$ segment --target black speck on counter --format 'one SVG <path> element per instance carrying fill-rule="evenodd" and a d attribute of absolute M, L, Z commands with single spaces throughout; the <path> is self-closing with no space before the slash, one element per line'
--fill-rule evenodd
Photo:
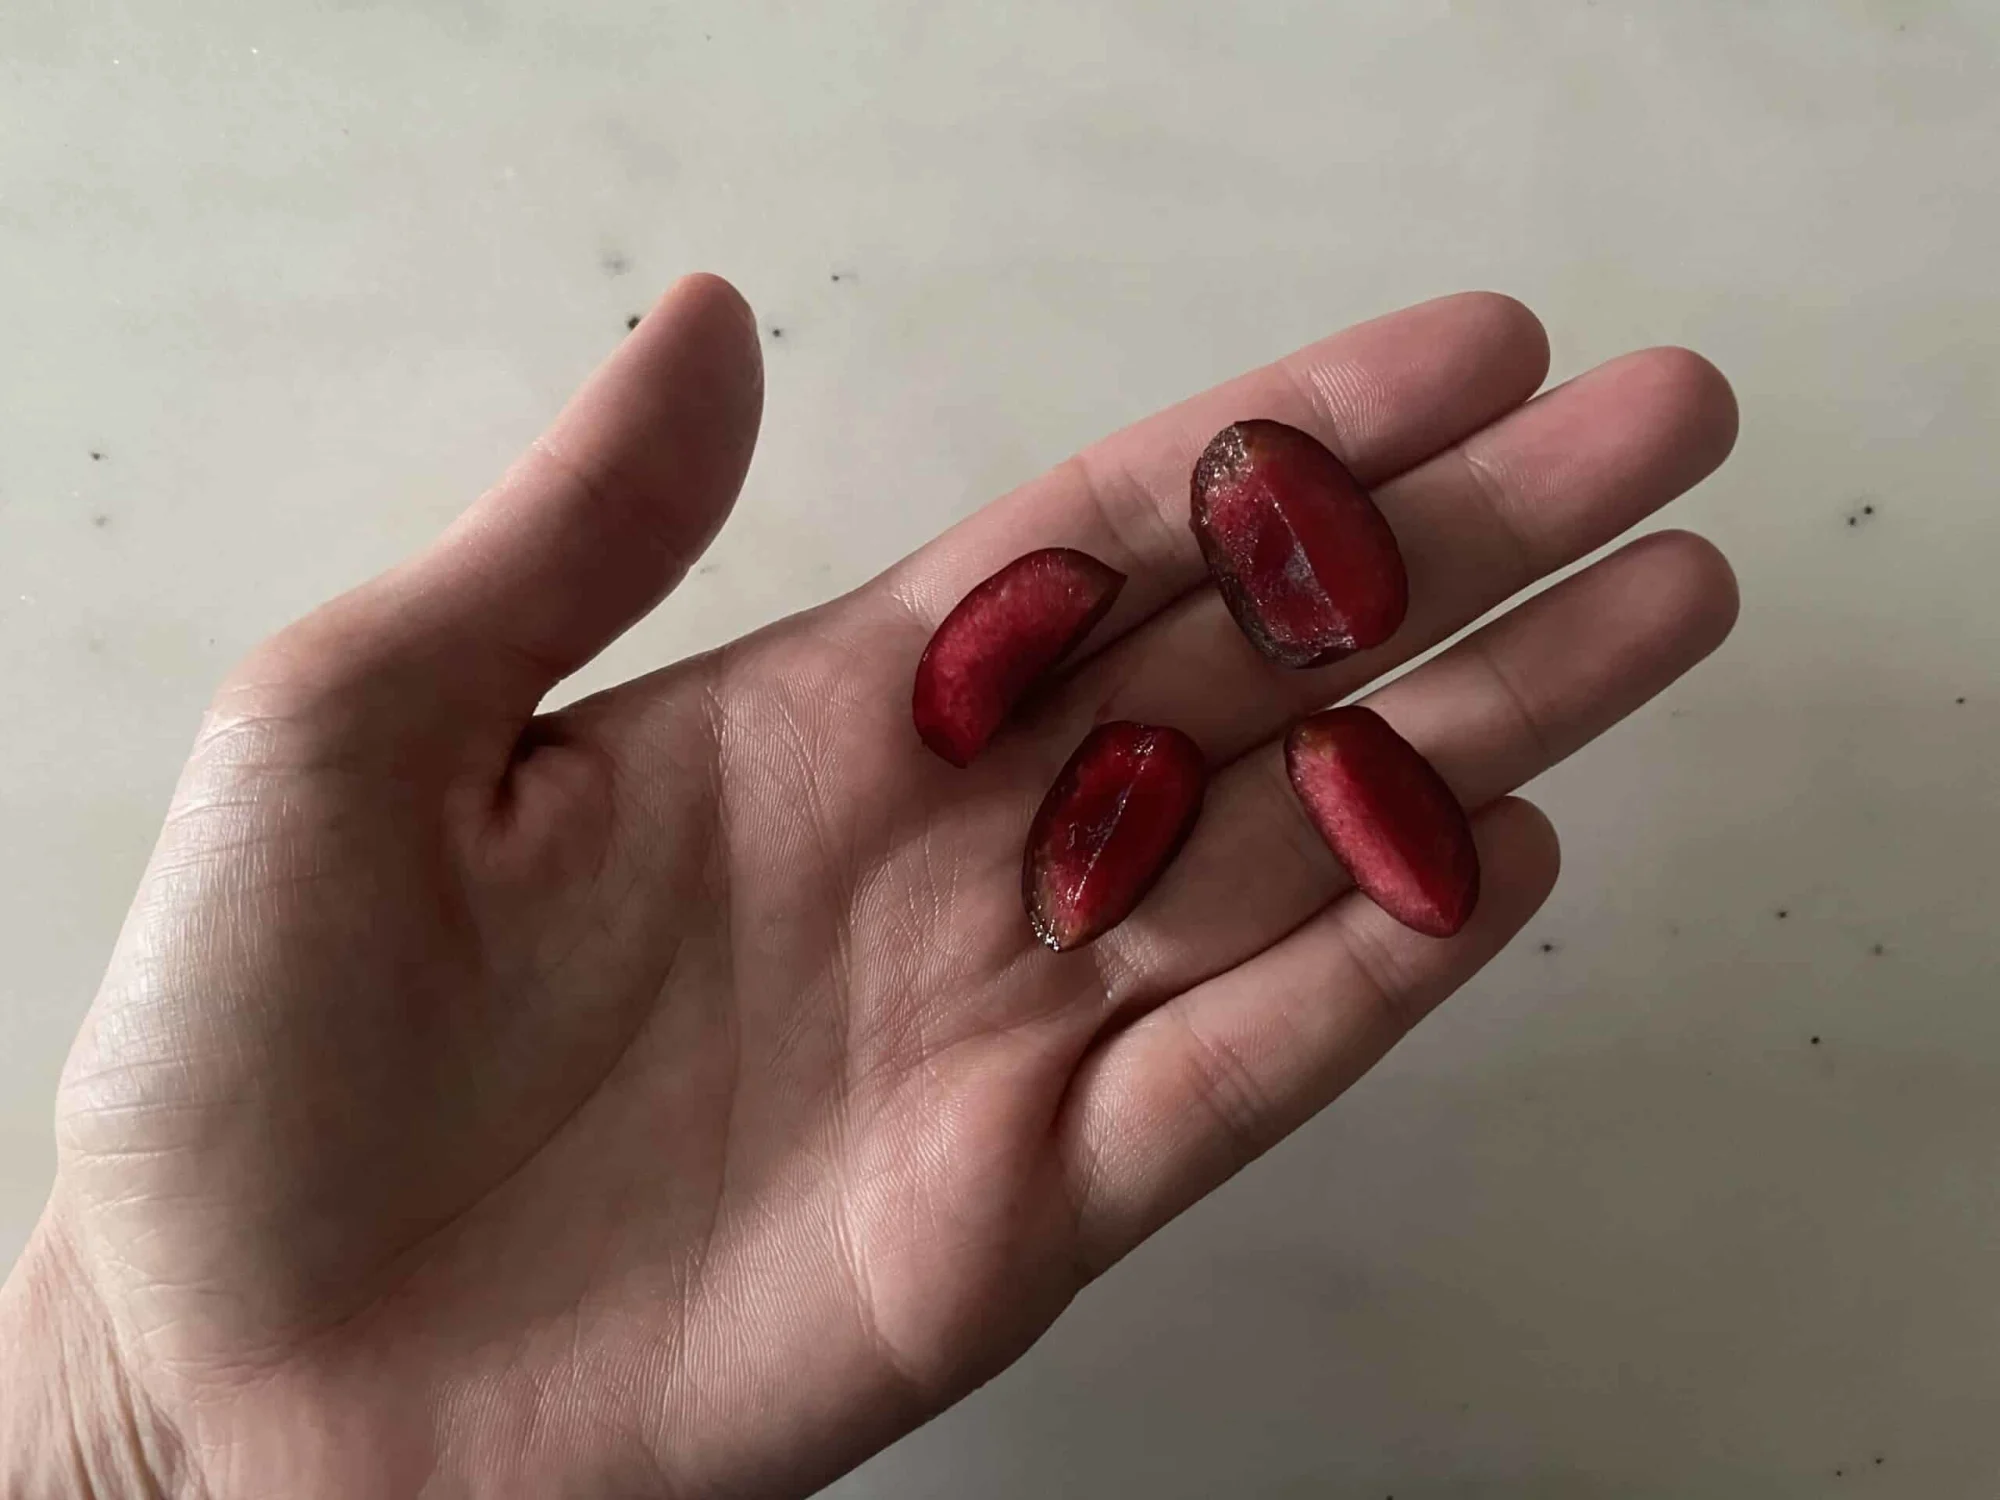
<path fill-rule="evenodd" d="M 1877 943 L 1871 946 L 1871 955 L 1879 957 L 1886 955 L 1886 946 L 1881 943 Z"/>
<path fill-rule="evenodd" d="M 1790 914 L 1788 909 L 1782 908 L 1776 910 L 1775 915 L 1778 920 L 1787 920 Z"/>
<path fill-rule="evenodd" d="M 1875 512 L 1875 507 L 1871 504 L 1864 504 L 1862 508 L 1862 514 L 1865 516 L 1872 516 Z"/>
<path fill-rule="evenodd" d="M 770 334 L 773 339 L 783 339 L 785 332 L 783 326 L 774 325 L 770 329 Z"/>
<path fill-rule="evenodd" d="M 1960 696 L 1955 699 L 1956 704 L 1963 705 L 1967 702 L 1967 698 L 1963 696 Z"/>
<path fill-rule="evenodd" d="M 107 529 L 110 523 L 110 518 L 108 514 L 100 512 L 92 516 L 92 526 L 98 529 Z"/>
<path fill-rule="evenodd" d="M 1540 951 L 1545 954 L 1551 954 L 1557 951 L 1557 946 L 1555 943 L 1546 941 L 1540 944 Z"/>
<path fill-rule="evenodd" d="M 90 450 L 89 457 L 94 462 L 99 462 L 103 461 L 105 457 L 105 453 L 100 450 Z"/>
<path fill-rule="evenodd" d="M 639 325 L 641 321 L 640 315 L 635 314 L 628 316 L 625 327 L 628 331 L 635 330 Z"/>
<path fill-rule="evenodd" d="M 1814 1046 L 1820 1045 L 1822 1040 L 1820 1036 L 1816 1035 L 1810 1037 L 1810 1044 Z"/>

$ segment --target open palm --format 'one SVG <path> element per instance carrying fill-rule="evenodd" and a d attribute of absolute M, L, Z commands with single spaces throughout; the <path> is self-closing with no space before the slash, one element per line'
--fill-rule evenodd
<path fill-rule="evenodd" d="M 1290 796 L 1277 742 L 1297 715 L 1348 695 L 1649 514 L 1719 463 L 1735 433 L 1729 389 L 1705 362 L 1675 349 L 1631 355 L 1540 397 L 1547 341 L 1525 308 L 1490 294 L 1447 298 L 1353 329 L 1120 434 L 985 510 L 852 595 L 548 716 L 538 701 L 670 589 L 722 523 L 750 456 L 762 394 L 754 323 L 726 284 L 700 277 L 679 284 L 515 471 L 430 550 L 260 648 L 218 694 L 61 1093 L 59 1186 L 31 1256 L 60 1258 L 111 1328 L 164 1487 L 214 1496 L 800 1494 L 957 1399 L 1025 1349 L 1086 1281 L 1337 1094 L 1519 930 L 1554 882 L 1558 850 L 1542 816 L 1506 794 L 1641 704 L 1722 640 L 1735 615 L 1730 571 L 1705 541 L 1653 535 L 1525 603 L 1370 698 L 1474 807 L 1487 894 L 1471 926 L 1450 941 L 1411 935 L 1353 893 Z M 1409 560 L 1413 611 L 1388 647 L 1311 673 L 1262 665 L 1204 581 L 1185 511 L 1191 461 L 1216 427 L 1255 415 L 1313 430 L 1373 486 Z M 1019 908 L 1021 838 L 1041 793 L 1089 725 L 1113 717 L 1175 725 L 1195 736 L 1214 770 L 1206 812 L 1186 850 L 1132 920 L 1081 952 L 1041 950 Z M 927 753 L 908 722 L 910 675 L 932 627 L 971 584 L 1027 549 L 1078 546 L 1131 575 L 1115 610 L 1058 681 L 966 772 Z"/>

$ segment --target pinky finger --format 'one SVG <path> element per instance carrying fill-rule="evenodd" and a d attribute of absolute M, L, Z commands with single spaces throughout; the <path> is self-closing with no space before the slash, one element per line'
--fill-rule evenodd
<path fill-rule="evenodd" d="M 1469 926 L 1447 941 L 1407 931 L 1357 892 L 1339 899 L 1287 939 L 1236 968 L 1200 985 L 1101 1040 L 1077 1073 L 1062 1119 L 1061 1142 L 1079 1212 L 1080 1260 L 1094 1276 L 1305 1122 L 1364 1074 L 1412 1027 L 1499 952 L 1540 908 L 1554 884 L 1561 859 L 1555 833 L 1538 808 L 1511 798 L 1485 809 L 1474 820 L 1485 892 Z"/>

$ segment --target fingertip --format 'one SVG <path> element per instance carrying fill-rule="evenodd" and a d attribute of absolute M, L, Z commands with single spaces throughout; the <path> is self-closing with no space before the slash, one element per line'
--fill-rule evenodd
<path fill-rule="evenodd" d="M 1678 676 L 1720 646 L 1734 628 L 1740 612 L 1740 595 L 1734 570 L 1722 552 L 1706 538 L 1686 530 L 1670 529 L 1641 536 L 1600 563 L 1602 586 L 1616 598 L 1620 620 L 1631 627 L 1633 641 L 1642 646 L 1661 641 L 1672 642 L 1673 676 Z"/>
<path fill-rule="evenodd" d="M 1670 560 L 1671 565 L 1662 569 L 1662 587 L 1668 591 L 1668 604 L 1684 616 L 1698 621 L 1710 650 L 1728 636 L 1740 616 L 1741 598 L 1737 574 L 1725 554 L 1707 537 L 1681 529 L 1669 529 L 1654 533 L 1636 543 Z"/>
<path fill-rule="evenodd" d="M 1562 858 L 1560 839 L 1552 821 L 1537 805 L 1523 798 L 1508 796 L 1490 805 L 1474 819 L 1474 838 L 1479 850 L 1483 869 L 1505 870 L 1510 887 L 1532 897 L 1521 916 L 1531 915 L 1553 888 L 1560 873 Z"/>
<path fill-rule="evenodd" d="M 677 278 L 660 297 L 655 307 L 671 306 L 692 308 L 703 314 L 728 318 L 754 335 L 757 327 L 755 311 L 741 291 L 730 281 L 714 272 L 694 271 Z"/>
<path fill-rule="evenodd" d="M 1480 903 L 1471 918 L 1504 941 L 1542 908 L 1562 871 L 1562 843 L 1546 813 L 1525 798 L 1506 796 L 1479 811 L 1472 823 L 1472 840 L 1480 853 Z"/>
<path fill-rule="evenodd" d="M 1459 293 L 1444 300 L 1461 304 L 1491 329 L 1494 342 L 1507 344 L 1539 366 L 1545 376 L 1551 359 L 1550 337 L 1541 319 L 1526 303 L 1507 293 L 1483 289 Z"/>
<path fill-rule="evenodd" d="M 1550 367 L 1551 343 L 1545 325 L 1528 305 L 1507 293 L 1477 289 L 1446 294 L 1360 325 L 1364 328 L 1376 323 L 1397 325 L 1397 331 L 1434 342 L 1447 332 L 1457 349 L 1481 351 L 1495 370 L 1505 370 L 1514 403 L 1526 399 L 1546 378 Z"/>
<path fill-rule="evenodd" d="M 1297 350 L 1278 364 L 1316 399 L 1319 410 L 1304 424 L 1335 449 L 1364 482 L 1373 485 L 1404 472 L 1476 432 L 1530 399 L 1547 378 L 1550 342 L 1540 320 L 1521 302 L 1504 294 L 1474 291 L 1449 294 L 1385 314 Z"/>
<path fill-rule="evenodd" d="M 621 355 L 635 364 L 614 363 L 577 404 L 589 410 L 601 399 L 608 408 L 625 411 L 628 426 L 650 407 L 653 421 L 682 430 L 671 442 L 655 441 L 654 452 L 674 452 L 678 464 L 714 465 L 715 473 L 677 472 L 657 475 L 659 485 L 669 489 L 694 487 L 734 493 L 747 470 L 761 420 L 764 390 L 763 360 L 754 311 L 734 284 L 714 273 L 696 272 L 679 277 L 663 292 Z M 683 560 L 690 562 L 712 533 L 686 537 Z M 727 507 L 716 507 L 711 519 L 719 527 Z M 632 430 L 626 443 L 638 446 L 642 435 Z M 655 440 L 669 435 L 656 429 Z"/>
<path fill-rule="evenodd" d="M 691 349 L 700 351 L 712 375 L 736 375 L 736 380 L 715 380 L 719 395 L 731 395 L 730 387 L 754 393 L 761 407 L 763 363 L 755 311 L 739 290 L 725 278 L 709 272 L 695 272 L 679 277 L 661 294 L 634 334 L 641 342 L 639 357 L 646 357 L 648 345 L 682 365 Z"/>
<path fill-rule="evenodd" d="M 1447 329 L 1460 347 L 1504 355 L 1517 382 L 1530 376 L 1529 389 L 1546 377 L 1551 355 L 1550 339 L 1544 324 L 1528 304 L 1506 293 L 1476 289 L 1446 294 L 1369 321 L 1362 329 L 1377 324 L 1397 325 L 1399 332 L 1416 332 L 1428 326 L 1434 332 Z"/>
<path fill-rule="evenodd" d="M 1642 364 L 1654 388 L 1652 397 L 1675 430 L 1685 434 L 1700 477 L 1720 466 L 1733 449 L 1740 429 L 1740 410 L 1733 388 L 1720 369 L 1703 355 L 1682 346 L 1668 345 L 1642 350 L 1626 358 Z"/>

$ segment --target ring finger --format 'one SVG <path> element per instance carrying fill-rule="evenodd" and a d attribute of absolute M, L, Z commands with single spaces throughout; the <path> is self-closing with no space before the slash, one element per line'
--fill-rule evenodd
<path fill-rule="evenodd" d="M 1713 545 L 1688 533 L 1668 532 L 1642 539 L 1514 610 L 1366 700 L 1434 763 L 1465 806 L 1476 809 L 1527 783 L 1635 710 L 1717 647 L 1735 622 L 1737 597 L 1730 567 Z M 1348 888 L 1350 882 L 1304 817 L 1288 782 L 1281 744 L 1270 741 L 1219 773 L 1190 843 L 1137 914 L 1090 948 L 1114 1009 L 1144 1007 L 1243 961 L 1278 940 Z"/>

